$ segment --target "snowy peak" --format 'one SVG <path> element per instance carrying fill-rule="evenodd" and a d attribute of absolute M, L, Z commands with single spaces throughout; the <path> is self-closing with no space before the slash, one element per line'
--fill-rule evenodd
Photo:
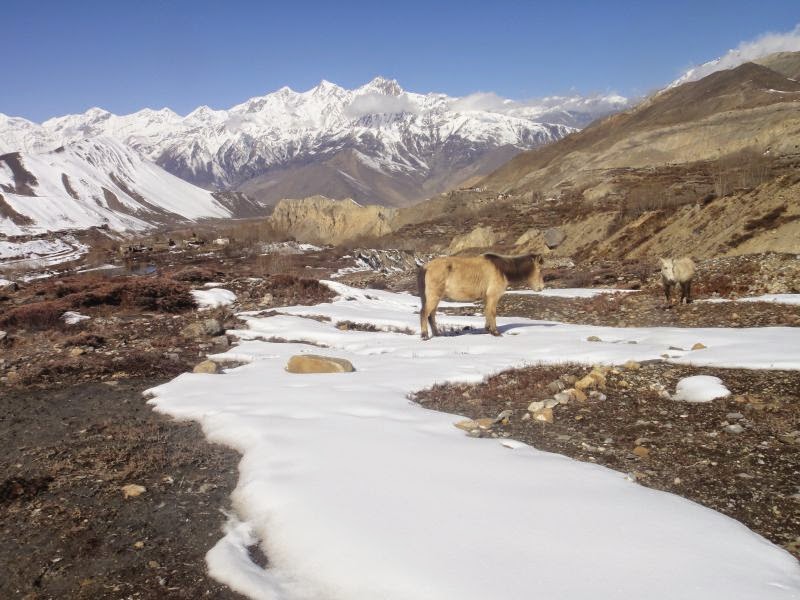
<path fill-rule="evenodd" d="M 615 109 L 624 99 L 610 97 L 547 99 L 534 102 L 515 102 L 489 94 L 456 99 L 440 93 L 419 94 L 405 91 L 396 80 L 379 76 L 351 91 L 326 80 L 301 93 L 286 87 L 223 110 L 202 106 L 183 117 L 168 109 L 145 109 L 122 117 L 95 107 L 82 114 L 53 118 L 42 124 L 0 119 L 0 152 L 43 152 L 83 139 L 99 137 L 117 140 L 177 176 L 202 187 L 219 190 L 244 189 L 269 202 L 281 199 L 271 194 L 298 197 L 321 194 L 339 198 L 351 196 L 360 201 L 370 203 L 404 204 L 420 200 L 460 183 L 460 177 L 470 178 L 484 173 L 502 157 L 560 139 L 591 120 Z M 310 167 L 316 169 L 317 176 L 305 174 L 292 184 L 275 185 Z M 267 176 L 269 185 L 252 186 L 250 181 Z M 263 192 L 271 185 L 274 192 Z"/>

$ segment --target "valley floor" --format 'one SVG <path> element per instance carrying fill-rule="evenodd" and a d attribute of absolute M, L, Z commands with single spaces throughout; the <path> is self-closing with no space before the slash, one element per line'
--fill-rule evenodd
<path fill-rule="evenodd" d="M 393 499 L 380 503 L 394 527 L 423 528 L 437 488 L 419 490 L 413 474 L 433 468 L 446 486 L 438 530 L 499 555 L 518 544 L 506 532 L 541 519 L 567 523 L 576 516 L 552 508 L 533 485 L 525 512 L 510 515 L 507 528 L 491 508 L 474 513 L 469 507 L 515 506 L 517 474 L 505 472 L 512 454 L 528 455 L 515 441 L 618 471 L 624 487 L 601 475 L 596 489 L 575 490 L 558 465 L 551 475 L 579 496 L 564 499 L 571 510 L 586 511 L 606 492 L 635 513 L 651 510 L 646 488 L 669 491 L 730 516 L 798 557 L 800 502 L 796 485 L 800 464 L 800 407 L 796 327 L 800 322 L 800 306 L 765 302 L 700 302 L 667 310 L 656 288 L 579 298 L 508 293 L 500 306 L 507 335 L 497 341 L 482 334 L 479 306 L 452 306 L 441 319 L 452 335 L 426 344 L 416 339 L 416 299 L 392 292 L 331 285 L 347 301 L 326 305 L 334 294 L 299 274 L 329 277 L 354 259 L 324 251 L 310 255 L 245 261 L 218 256 L 158 264 L 158 278 L 202 290 L 207 282 L 234 291 L 237 304 L 203 311 L 92 305 L 79 310 L 92 318 L 76 324 L 9 329 L 0 363 L 3 463 L 0 562 L 14 566 L 1 591 L 4 597 L 54 598 L 59 597 L 237 597 L 205 574 L 204 552 L 214 546 L 211 562 L 213 576 L 257 597 L 314 597 L 311 590 L 362 581 L 363 572 L 381 572 L 351 598 L 383 586 L 452 585 L 455 562 L 417 565 L 425 575 L 419 581 L 388 568 L 385 561 L 364 555 L 387 524 L 370 516 L 369 499 L 377 487 L 401 499 L 412 520 L 391 512 Z M 677 503 L 669 505 L 690 527 L 724 536 L 736 551 L 718 550 L 702 573 L 691 572 L 686 579 L 709 583 L 717 567 L 728 573 L 722 585 L 759 585 L 756 576 L 744 582 L 737 573 L 740 558 L 784 573 L 790 599 L 797 571 L 771 550 L 761 552 L 729 522 Z M 368 396 L 352 396 L 358 385 L 333 379 L 326 388 L 308 387 L 296 398 L 290 390 L 298 385 L 281 369 L 289 353 L 308 352 L 348 356 L 362 373 L 389 368 L 384 378 L 366 380 Z M 623 353 L 641 364 L 608 375 L 603 399 L 556 405 L 552 424 L 526 418 L 528 403 L 553 396 L 546 386 L 562 376 L 582 377 L 594 361 L 623 363 Z M 609 546 L 633 565 L 653 560 L 676 566 L 670 543 L 653 544 L 652 522 L 631 517 L 606 513 L 626 534 Z M 236 448 L 245 457 L 237 476 L 237 453 L 203 442 L 198 427 L 163 418 L 146 407 L 139 393 L 191 369 L 204 358 L 228 350 L 228 358 L 216 356 L 224 375 L 188 374 L 154 390 L 157 408 L 184 418 L 197 418 L 224 398 L 228 411 L 202 421 L 207 437 Z M 0 297 L 0 314 L 40 301 L 80 300 L 98 279 L 81 284 L 68 278 L 27 284 Z M 719 376 L 733 395 L 706 405 L 664 400 L 680 378 L 700 373 Z M 357 270 L 341 275 L 343 282 L 408 290 L 412 274 Z M 442 439 L 427 459 L 424 444 L 379 464 L 384 439 L 401 443 L 409 429 Z M 356 471 L 333 471 L 334 489 L 314 476 L 317 446 Z M 507 409 L 513 413 L 471 438 L 453 427 L 454 414 L 491 419 Z M 265 419 L 263 455 L 275 459 L 260 465 L 246 429 L 230 428 L 241 415 L 256 423 Z M 468 583 L 463 595 L 514 591 L 496 583 L 503 561 Z M 572 563 L 588 532 L 602 526 L 589 519 L 580 530 L 567 526 L 563 560 Z M 522 317 L 582 325 L 571 334 L 548 327 L 518 328 Z M 495 441 L 507 453 L 481 470 L 483 445 Z M 289 558 L 300 547 L 321 570 L 308 572 Z M 356 425 L 343 442 L 325 430 L 351 422 Z M 263 508 L 286 525 L 262 527 L 258 516 Z M 237 514 L 221 542 L 222 508 Z M 559 562 L 560 552 L 552 548 L 527 559 Z M 214 318 L 227 335 L 191 326 Z M 444 458 L 476 459 L 467 473 Z M 390 543 L 386 557 L 417 559 Z M 147 491 L 126 499 L 122 486 L 143 485 Z M 411 391 L 419 404 L 445 413 L 422 411 L 403 399 Z M 455 513 L 465 529 L 456 533 L 445 524 Z M 233 316 L 236 309 L 259 316 L 245 324 Z M 313 488 L 297 497 L 293 486 L 306 479 Z M 251 406 L 249 376 L 261 394 Z M 599 530 L 591 547 L 610 543 Z M 301 505 L 287 514 L 282 506 L 290 500 Z M 353 504 L 344 513 L 334 494 Z M 562 590 L 556 579 L 536 585 Z M 508 371 L 541 359 L 547 364 Z M 712 290 L 700 289 L 699 300 L 710 299 Z M 179 391 L 196 383 L 201 386 L 188 395 Z M 506 540 L 507 550 L 493 547 L 496 539 Z M 689 350 L 698 341 L 709 350 Z"/>

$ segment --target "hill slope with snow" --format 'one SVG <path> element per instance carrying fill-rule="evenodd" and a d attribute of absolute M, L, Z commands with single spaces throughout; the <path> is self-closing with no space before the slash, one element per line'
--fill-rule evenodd
<path fill-rule="evenodd" d="M 204 190 L 168 173 L 153 163 L 143 159 L 134 151 L 115 140 L 96 138 L 74 142 L 49 152 L 17 152 L 0 155 L 0 233 L 14 235 L 71 229 L 83 229 L 94 226 L 107 226 L 113 230 L 144 229 L 158 224 L 188 221 L 204 218 L 233 216 L 231 209 Z"/>
<path fill-rule="evenodd" d="M 395 81 L 379 78 L 351 91 L 325 81 L 305 93 L 285 88 L 221 111 L 202 106 L 183 117 L 168 109 L 147 109 L 122 117 L 95 107 L 82 114 L 53 118 L 39 125 L 23 119 L 0 116 L 0 152 L 51 150 L 72 141 L 100 136 L 115 139 L 135 149 L 170 172 L 194 184 L 211 189 L 243 189 L 255 198 L 272 203 L 283 197 L 302 197 L 319 194 L 337 198 L 350 196 L 359 201 L 399 205 L 430 196 L 471 178 L 487 174 L 518 152 L 558 140 L 597 117 L 624 108 L 628 100 L 616 95 L 589 97 L 553 97 L 530 103 L 518 103 L 482 93 L 459 99 L 436 93 L 418 94 L 405 91 Z"/>

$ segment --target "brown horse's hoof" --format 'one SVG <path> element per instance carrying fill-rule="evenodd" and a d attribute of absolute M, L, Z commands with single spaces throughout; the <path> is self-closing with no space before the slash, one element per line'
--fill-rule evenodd
<path fill-rule="evenodd" d="M 497 337 L 502 337 L 502 335 L 499 331 L 495 330 L 491 331 L 490 330 L 491 335 Z"/>
<path fill-rule="evenodd" d="M 428 341 L 431 339 L 429 335 L 426 335 L 422 334 L 421 336 L 421 340 L 424 341 Z"/>

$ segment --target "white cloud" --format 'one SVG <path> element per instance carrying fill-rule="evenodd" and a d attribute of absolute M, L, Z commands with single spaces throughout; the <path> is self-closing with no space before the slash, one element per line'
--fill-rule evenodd
<path fill-rule="evenodd" d="M 411 99 L 407 94 L 391 95 L 383 94 L 375 92 L 368 92 L 356 96 L 350 104 L 345 110 L 346 114 L 352 118 L 358 118 L 365 115 L 380 114 L 419 113 L 419 108 Z"/>
<path fill-rule="evenodd" d="M 766 33 L 753 40 L 740 43 L 738 47 L 729 51 L 721 57 L 699 66 L 694 67 L 686 71 L 683 75 L 670 85 L 670 87 L 691 81 L 695 81 L 717 71 L 734 68 L 746 62 L 755 60 L 776 52 L 791 52 L 800 51 L 800 24 L 792 30 L 784 33 Z"/>
<path fill-rule="evenodd" d="M 493 92 L 478 92 L 466 96 L 462 98 L 454 99 L 450 105 L 450 109 L 457 112 L 476 111 L 505 112 L 518 103 L 503 98 Z"/>

